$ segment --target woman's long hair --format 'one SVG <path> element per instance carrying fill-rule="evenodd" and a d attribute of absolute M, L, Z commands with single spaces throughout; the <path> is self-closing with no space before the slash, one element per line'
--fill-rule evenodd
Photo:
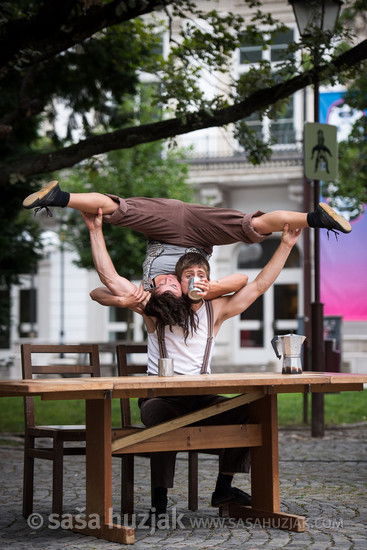
<path fill-rule="evenodd" d="M 198 322 L 197 314 L 192 310 L 189 298 L 185 294 L 178 298 L 170 292 L 165 292 L 159 295 L 153 288 L 149 302 L 145 305 L 144 314 L 148 316 L 155 317 L 157 320 L 157 325 L 161 327 L 169 326 L 171 331 L 173 326 L 180 326 L 183 332 L 185 342 L 190 334 L 192 335 L 197 330 Z"/>

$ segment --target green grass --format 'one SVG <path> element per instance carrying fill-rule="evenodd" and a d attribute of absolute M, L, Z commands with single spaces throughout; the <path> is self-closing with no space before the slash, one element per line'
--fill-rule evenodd
<path fill-rule="evenodd" d="M 36 423 L 41 425 L 64 424 L 85 424 L 85 400 L 56 401 L 46 401 L 41 403 L 41 398 L 35 397 Z M 24 431 L 23 397 L 6 397 L 0 399 L 0 433 L 19 433 Z M 114 399 L 112 403 L 112 422 L 113 426 L 117 427 L 121 425 L 120 400 Z M 132 421 L 136 423 L 140 423 L 140 416 L 136 398 L 134 399 L 132 409 Z"/>
<path fill-rule="evenodd" d="M 325 426 L 331 426 L 349 424 L 367 421 L 367 390 L 359 392 L 343 392 L 339 393 L 325 394 L 325 406 L 324 410 L 325 414 Z M 284 426 L 295 426 L 303 424 L 304 396 L 301 394 L 280 394 L 278 397 L 278 413 L 279 425 Z M 307 395 L 308 413 L 308 419 L 311 420 L 311 396 Z"/>
<path fill-rule="evenodd" d="M 328 426 L 348 424 L 367 421 L 367 390 L 360 392 L 345 392 L 325 395 L 325 425 Z M 85 403 L 81 400 L 67 401 L 51 401 L 40 403 L 40 398 L 35 398 L 41 412 L 36 418 L 38 424 L 83 424 Z M 0 398 L 0 433 L 20 433 L 24 430 L 23 407 L 22 397 Z M 299 426 L 303 424 L 303 394 L 279 394 L 278 399 L 279 426 Z M 118 427 L 120 424 L 120 415 L 119 400 L 115 399 L 112 404 L 112 425 Z M 136 398 L 132 405 L 133 422 L 140 423 L 139 411 Z M 311 401 L 309 395 L 308 400 L 309 419 L 311 415 Z"/>

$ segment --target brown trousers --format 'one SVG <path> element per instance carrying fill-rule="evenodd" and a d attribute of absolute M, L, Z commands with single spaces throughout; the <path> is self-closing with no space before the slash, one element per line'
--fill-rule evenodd
<path fill-rule="evenodd" d="M 148 240 L 153 240 L 185 247 L 198 247 L 210 255 L 214 245 L 223 245 L 239 242 L 250 243 L 262 242 L 268 235 L 262 235 L 256 232 L 252 225 L 252 217 L 262 216 L 263 212 L 259 211 L 248 214 L 232 209 L 211 207 L 197 204 L 192 204 L 173 199 L 151 198 L 138 197 L 125 199 L 112 195 L 106 194 L 119 204 L 118 209 L 112 214 L 103 216 L 104 221 L 113 225 L 131 228 L 144 234 Z"/>

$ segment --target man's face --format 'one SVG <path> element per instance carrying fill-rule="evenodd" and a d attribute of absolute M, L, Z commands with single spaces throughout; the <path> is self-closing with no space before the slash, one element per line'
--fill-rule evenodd
<path fill-rule="evenodd" d="M 182 297 L 182 292 L 181 285 L 176 276 L 169 274 L 170 275 L 161 276 L 159 281 L 156 284 L 157 294 L 160 295 L 167 291 L 177 297 Z"/>
<path fill-rule="evenodd" d="M 199 279 L 207 281 L 208 280 L 206 270 L 201 266 L 194 266 L 187 269 L 186 269 L 182 272 L 181 281 L 182 293 L 187 295 L 189 290 L 188 286 L 189 284 L 189 280 L 193 277 L 199 278 Z"/>

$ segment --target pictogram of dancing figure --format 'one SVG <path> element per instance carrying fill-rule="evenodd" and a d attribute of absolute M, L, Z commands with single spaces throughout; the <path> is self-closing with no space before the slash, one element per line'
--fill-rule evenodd
<path fill-rule="evenodd" d="M 323 170 L 329 173 L 328 162 L 328 154 L 332 158 L 332 154 L 328 147 L 325 144 L 325 139 L 323 130 L 319 129 L 317 132 L 317 145 L 313 146 L 311 157 L 311 161 L 314 157 L 315 153 L 316 153 L 315 163 L 315 167 L 314 172 L 317 172 L 320 165 L 320 170 Z"/>

